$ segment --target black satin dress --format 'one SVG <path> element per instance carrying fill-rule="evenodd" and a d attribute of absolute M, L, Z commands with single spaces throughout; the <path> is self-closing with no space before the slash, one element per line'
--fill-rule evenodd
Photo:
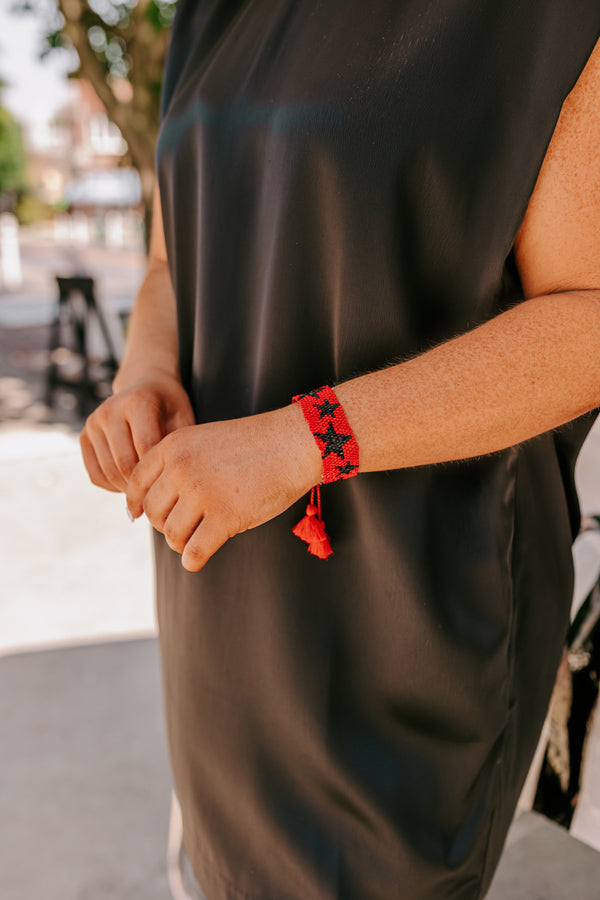
<path fill-rule="evenodd" d="M 574 460 L 593 419 L 589 416 L 552 433 L 496 454 L 458 463 L 362 475 L 323 489 L 324 516 L 335 554 L 326 562 L 311 557 L 291 530 L 304 511 L 305 500 L 268 524 L 229 540 L 200 573 L 188 574 L 159 534 L 156 538 L 157 602 L 169 742 L 175 785 L 182 806 L 185 849 L 207 900 L 475 900 L 487 890 L 543 720 L 568 622 L 572 585 L 570 544 L 580 516 L 572 477 Z M 561 107 L 600 36 L 599 0 L 493 0 L 179 0 L 165 75 L 157 164 L 170 268 L 178 305 L 181 374 L 200 422 L 244 416 L 287 405 L 294 394 L 373 370 L 476 326 L 524 298 L 511 250 Z"/>

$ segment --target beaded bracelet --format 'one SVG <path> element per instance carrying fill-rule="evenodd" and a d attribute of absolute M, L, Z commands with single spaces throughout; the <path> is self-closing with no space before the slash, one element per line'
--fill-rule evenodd
<path fill-rule="evenodd" d="M 320 485 L 352 477 L 358 474 L 359 462 L 359 452 L 358 445 L 339 400 L 331 388 L 325 386 L 318 389 L 293 397 L 293 402 L 298 402 L 320 451 L 323 462 L 322 482 L 311 490 L 310 500 L 304 518 L 293 528 L 293 533 L 308 544 L 308 552 L 325 560 L 333 553 L 321 516 Z"/>

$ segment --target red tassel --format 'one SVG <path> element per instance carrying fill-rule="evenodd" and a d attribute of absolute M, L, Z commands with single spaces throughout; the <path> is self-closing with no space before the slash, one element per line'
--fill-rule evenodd
<path fill-rule="evenodd" d="M 318 507 L 313 504 L 315 488 L 311 490 L 310 502 L 307 506 L 305 515 L 292 530 L 295 535 L 308 544 L 307 552 L 319 558 L 326 559 L 333 553 L 330 545 L 329 538 L 325 531 L 325 525 L 321 518 L 320 487 L 316 486 Z"/>

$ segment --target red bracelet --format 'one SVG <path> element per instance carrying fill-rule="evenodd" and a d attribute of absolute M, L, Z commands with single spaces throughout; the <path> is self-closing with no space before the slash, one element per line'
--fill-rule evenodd
<path fill-rule="evenodd" d="M 333 390 L 327 386 L 294 397 L 292 402 L 298 402 L 319 449 L 323 460 L 322 484 L 352 477 L 358 474 L 359 462 L 359 451 L 357 442 L 341 405 Z M 305 517 L 293 528 L 293 533 L 308 543 L 308 553 L 326 559 L 333 552 L 321 516 L 320 484 L 312 489 Z M 315 491 L 317 502 L 315 506 Z"/>
<path fill-rule="evenodd" d="M 298 402 L 321 453 L 323 464 L 322 484 L 352 477 L 358 473 L 359 461 L 359 452 L 358 445 L 339 400 L 331 388 L 326 386 L 295 397 L 292 402 Z"/>

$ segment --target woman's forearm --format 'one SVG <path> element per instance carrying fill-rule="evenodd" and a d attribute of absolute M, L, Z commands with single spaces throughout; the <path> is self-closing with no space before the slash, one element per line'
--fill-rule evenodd
<path fill-rule="evenodd" d="M 175 300 L 167 262 L 151 258 L 145 277 L 138 292 L 130 320 L 124 355 L 113 386 L 116 393 L 150 372 L 163 374 L 167 376 L 179 378 L 177 327 Z"/>
<path fill-rule="evenodd" d="M 547 295 L 528 300 L 469 332 L 408 361 L 337 385 L 336 390 L 360 447 L 360 472 L 424 465 L 477 456 L 500 450 L 552 429 L 600 405 L 600 290 Z"/>

